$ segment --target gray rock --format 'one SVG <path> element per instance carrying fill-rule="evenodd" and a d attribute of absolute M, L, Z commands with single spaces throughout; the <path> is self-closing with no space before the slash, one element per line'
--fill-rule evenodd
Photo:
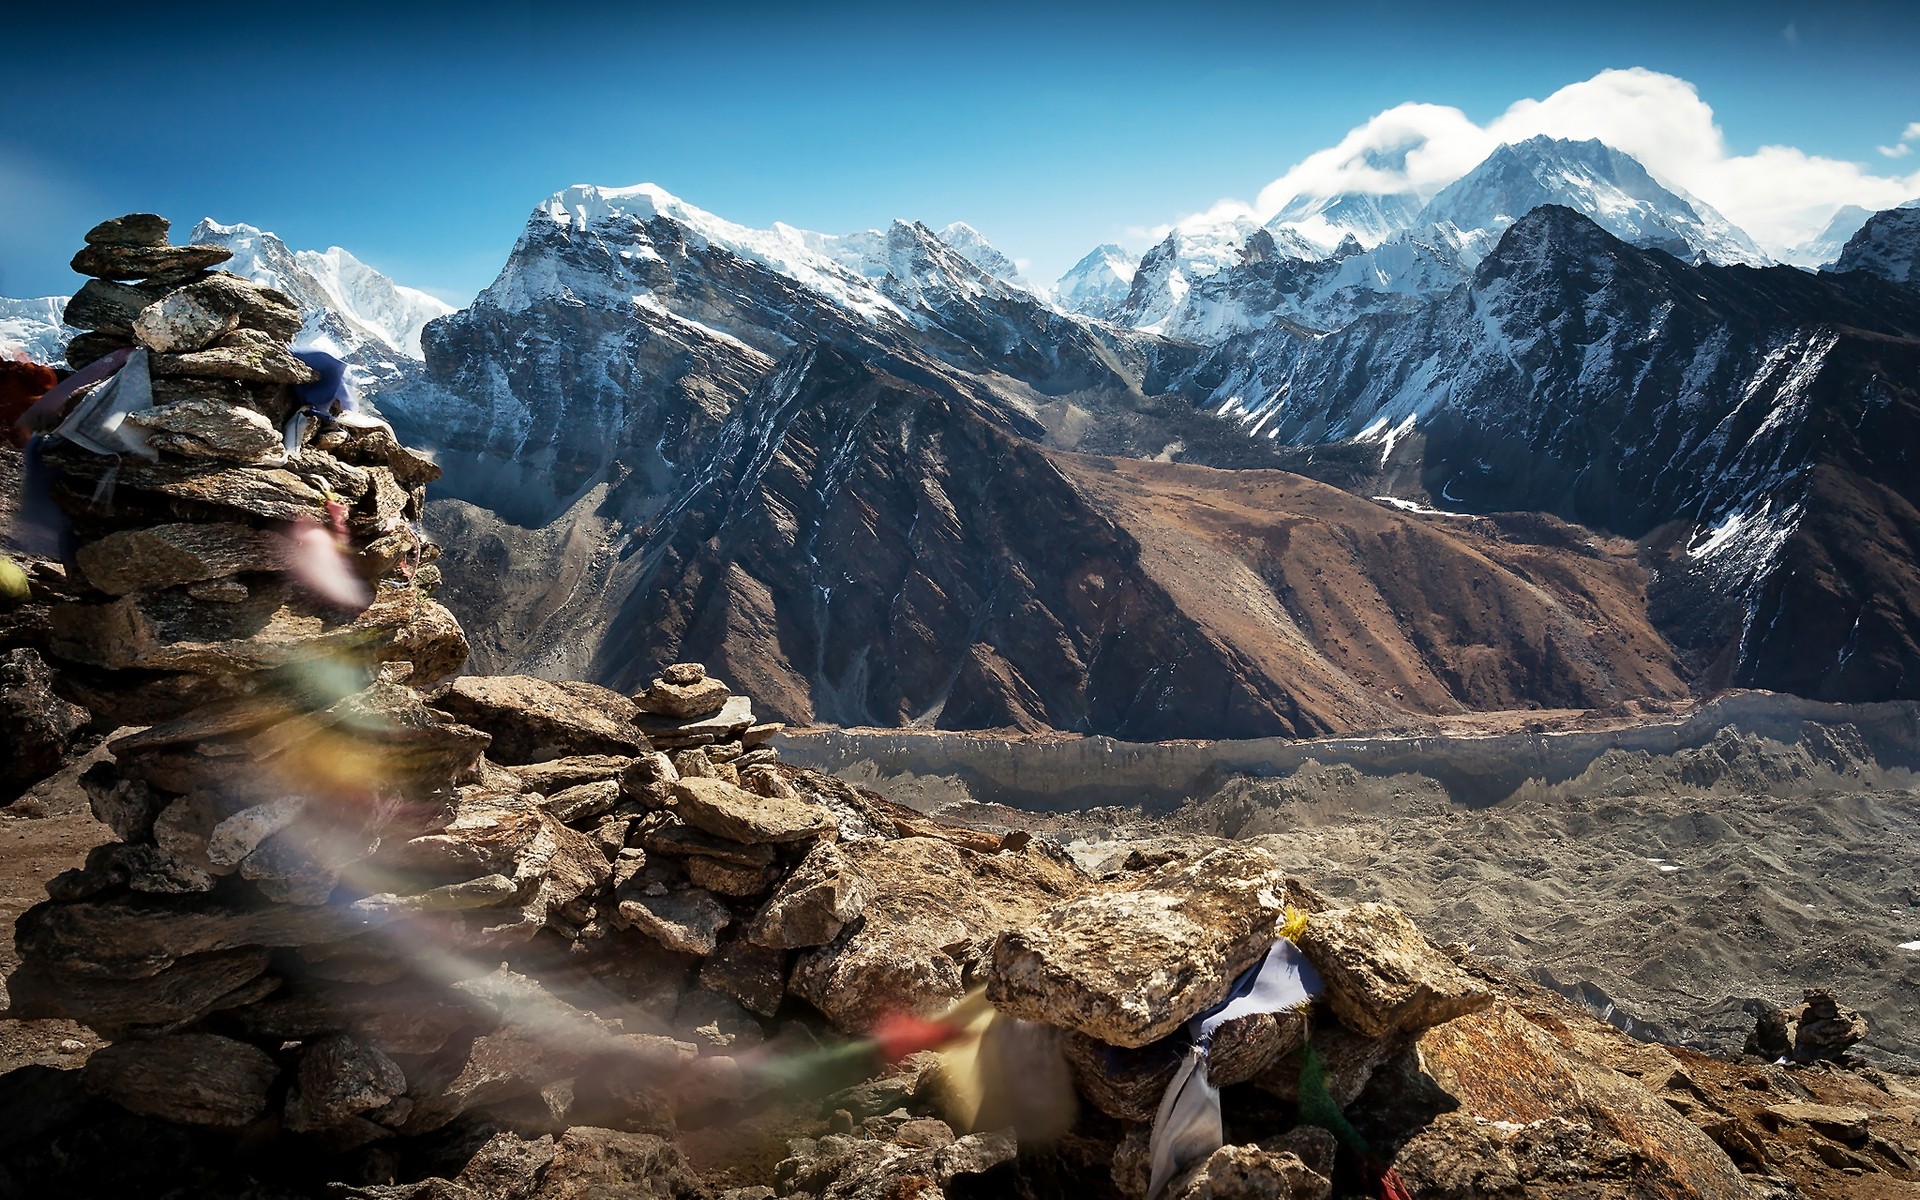
<path fill-rule="evenodd" d="M 170 293 L 153 302 L 139 312 L 132 324 L 132 332 L 140 343 L 159 353 L 182 353 L 202 350 L 224 335 L 239 327 L 238 313 L 213 307 L 200 297 L 192 287 Z"/>
<path fill-rule="evenodd" d="M 723 944 L 701 964 L 698 980 L 701 987 L 731 997 L 745 1009 L 763 1017 L 772 1017 L 778 1011 L 787 986 L 786 953 L 736 939 Z"/>
<path fill-rule="evenodd" d="M 87 1063 L 83 1079 L 87 1090 L 134 1112 L 189 1124 L 232 1126 L 245 1125 L 266 1111 L 269 1090 L 279 1073 L 273 1059 L 257 1047 L 233 1039 L 205 1033 L 182 1033 L 151 1039 L 116 1042 L 95 1052 Z"/>
<path fill-rule="evenodd" d="M 651 714 L 640 714 L 634 722 L 658 744 L 694 745 L 705 739 L 711 741 L 734 737 L 753 724 L 751 702 L 746 696 L 732 696 L 712 715 L 680 719 L 667 718 Z"/>
<path fill-rule="evenodd" d="M 1283 905 L 1283 872 L 1271 854 L 1251 847 L 1222 847 L 1195 860 L 1170 863 L 1145 874 L 1125 877 L 1047 911 L 1032 924 L 1002 936 L 994 948 L 987 995 L 1003 1013 L 1069 1028 L 1116 1046 L 1141 1047 L 1173 1032 L 1193 1016 L 1223 1000 L 1237 976 L 1268 952 Z"/>
<path fill-rule="evenodd" d="M 0 729 L 5 729 L 5 754 L 0 756 L 0 804 L 8 804 L 28 788 L 58 770 L 71 753 L 91 716 L 86 710 L 54 694 L 55 674 L 36 650 L 25 646 L 0 652 Z"/>
<path fill-rule="evenodd" d="M 348 1118 L 383 1108 L 407 1091 L 407 1080 L 401 1068 L 377 1047 L 344 1034 L 336 1034 L 311 1042 L 302 1049 L 294 1084 L 286 1099 L 286 1127 L 297 1132 L 320 1130 L 343 1123 Z"/>
<path fill-rule="evenodd" d="M 814 846 L 775 891 L 748 927 L 747 939 L 768 948 L 791 949 L 825 945 L 837 937 L 845 926 L 861 914 L 872 892 L 866 879 L 835 844 L 822 842 Z"/>

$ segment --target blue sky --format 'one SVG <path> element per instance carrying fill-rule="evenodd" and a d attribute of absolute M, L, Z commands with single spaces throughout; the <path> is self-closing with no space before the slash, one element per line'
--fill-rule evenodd
<path fill-rule="evenodd" d="M 79 283 L 64 264 L 91 223 L 129 209 L 173 217 L 180 235 L 203 214 L 273 229 L 298 249 L 341 245 L 397 279 L 461 303 L 493 278 L 533 205 L 566 184 L 654 182 L 734 221 L 846 231 L 901 217 L 972 223 L 1047 281 L 1100 241 L 1140 242 L 1148 230 L 1231 197 L 1250 201 L 1292 166 L 1380 112 L 1408 100 L 1455 107 L 1483 126 L 1524 98 L 1540 98 L 1609 68 L 1641 67 L 1691 82 L 1736 157 L 1777 143 L 1881 175 L 1911 176 L 1920 162 L 1899 140 L 1920 117 L 1920 5 L 1439 5 L 1430 3 L 906 6 L 489 4 L 438 7 L 345 0 L 278 16 L 240 5 L 78 6 L 16 18 L 16 40 L 46 53 L 12 55 L 0 110 L 0 296 L 68 293 Z M 1725 186 L 1748 190 L 1757 159 Z"/>

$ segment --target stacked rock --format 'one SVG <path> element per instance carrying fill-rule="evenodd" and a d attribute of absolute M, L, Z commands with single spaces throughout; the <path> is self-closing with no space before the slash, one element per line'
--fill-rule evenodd
<path fill-rule="evenodd" d="M 366 969 L 347 947 L 374 922 L 347 901 L 397 885 L 374 854 L 441 828 L 454 810 L 455 777 L 475 764 L 488 737 L 429 711 L 419 691 L 458 671 L 468 652 L 458 622 L 434 600 L 413 522 L 436 468 L 377 420 L 309 410 L 290 387 L 315 377 L 287 346 L 301 315 L 284 295 L 210 268 L 228 256 L 221 248 L 167 246 L 164 219 L 136 214 L 95 227 L 73 265 L 91 278 L 68 307 L 75 367 L 120 350 L 117 368 L 75 391 L 43 454 L 73 533 L 62 593 L 49 606 L 47 648 L 63 690 L 108 722 L 149 727 L 111 743 L 112 758 L 82 778 L 97 814 L 119 838 L 49 884 L 51 900 L 24 915 L 16 932 L 23 963 L 10 982 L 12 1014 L 74 1016 L 119 1043 L 89 1073 L 106 1090 L 133 1088 L 134 1104 L 197 1106 L 216 1124 L 257 1117 L 284 1057 L 282 1031 L 252 1033 L 237 1013 L 301 977 L 346 978 Z M 195 1099 L 180 1069 L 187 1059 L 212 1071 L 214 1097 Z"/>

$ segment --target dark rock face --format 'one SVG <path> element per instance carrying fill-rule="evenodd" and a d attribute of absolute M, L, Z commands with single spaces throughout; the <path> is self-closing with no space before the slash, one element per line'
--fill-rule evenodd
<path fill-rule="evenodd" d="M 35 650 L 22 647 L 0 652 L 0 728 L 5 731 L 6 754 L 0 764 L 0 804 L 10 803 L 24 790 L 57 770 L 72 750 L 91 717 L 86 710 L 61 698 L 54 690 L 54 673 Z"/>
<path fill-rule="evenodd" d="M 1482 512 L 1533 509 L 1649 542 L 1662 561 L 1654 611 L 1707 684 L 1767 687 L 1837 700 L 1920 696 L 1911 647 L 1920 622 L 1907 555 L 1895 553 L 1914 512 L 1911 462 L 1920 445 L 1920 301 L 1872 275 L 1814 276 L 1788 268 L 1693 267 L 1666 254 L 1629 247 L 1570 210 L 1544 206 L 1514 225 L 1462 289 L 1411 314 L 1364 317 L 1326 338 L 1308 339 L 1280 326 L 1222 345 L 1212 354 L 1211 403 L 1239 396 L 1248 422 L 1263 414 L 1278 440 L 1308 446 L 1407 426 L 1409 439 L 1399 461 L 1417 465 L 1419 484 L 1443 506 Z"/>

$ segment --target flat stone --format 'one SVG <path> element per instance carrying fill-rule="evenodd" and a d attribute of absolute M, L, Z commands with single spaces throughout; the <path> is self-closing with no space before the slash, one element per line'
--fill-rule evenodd
<path fill-rule="evenodd" d="M 1326 982 L 1326 1005 L 1343 1024 L 1363 1036 L 1378 1038 L 1399 1032 L 1417 1032 L 1489 1006 L 1492 995 L 1427 940 L 1405 914 L 1389 906 L 1371 903 L 1314 913 L 1297 941 Z"/>
<path fill-rule="evenodd" d="M 203 376 L 264 383 L 297 384 L 314 382 L 316 376 L 312 369 L 292 355 L 282 342 L 257 330 L 237 328 L 217 339 L 209 348 L 186 353 L 155 355 L 149 369 L 157 377 Z"/>
<path fill-rule="evenodd" d="M 81 275 L 113 280 L 142 279 L 169 273 L 203 269 L 227 261 L 232 255 L 229 249 L 210 246 L 170 246 L 163 244 L 103 243 L 85 245 L 70 261 L 71 269 Z"/>
<path fill-rule="evenodd" d="M 148 446 L 163 454 L 252 465 L 278 465 L 286 461 L 282 435 L 264 415 L 249 408 L 228 405 L 216 400 L 184 400 L 132 413 L 125 420 L 148 431 Z"/>
<path fill-rule="evenodd" d="M 821 836 L 835 829 L 831 813 L 822 806 L 804 799 L 777 799 L 762 797 L 716 779 L 684 779 L 673 785 L 674 811 L 690 825 L 722 838 L 746 844 L 795 842 Z"/>
<path fill-rule="evenodd" d="M 167 218 L 152 213 L 133 213 L 101 222 L 87 232 L 82 240 L 88 245 L 121 246 L 166 246 L 170 223 Z"/>
<path fill-rule="evenodd" d="M 724 682 L 704 676 L 702 667 L 702 678 L 682 685 L 663 678 L 655 680 L 649 689 L 634 698 L 641 711 L 656 716 L 677 719 L 700 718 L 720 712 L 732 693 Z"/>
<path fill-rule="evenodd" d="M 1777 1122 L 1805 1125 L 1843 1142 L 1858 1143 L 1865 1140 L 1868 1136 L 1871 1113 L 1863 1109 L 1815 1103 L 1790 1102 L 1769 1106 L 1763 1111 Z"/>
<path fill-rule="evenodd" d="M 812 848 L 767 901 L 748 928 L 747 937 L 755 943 L 772 948 L 791 949 L 825 945 L 838 936 L 844 927 L 862 913 L 872 891 L 866 879 L 835 844 L 823 841 Z"/>
<path fill-rule="evenodd" d="M 1115 1046 L 1140 1047 L 1172 1033 L 1192 1017 L 1224 999 L 1238 975 L 1268 953 L 1283 906 L 1283 872 L 1270 853 L 1236 845 L 1213 850 L 1197 859 L 1174 862 L 1140 875 L 1125 878 L 1051 909 L 1030 925 L 1002 936 L 994 948 L 987 995 L 1002 1013 L 1073 1029 Z"/>
<path fill-rule="evenodd" d="M 464 676 L 433 701 L 437 708 L 494 736 L 488 756 L 505 765 L 523 765 L 547 759 L 584 755 L 637 755 L 650 749 L 644 736 L 632 727 L 633 703 L 619 693 L 578 681 L 553 682 L 528 676 Z"/>
<path fill-rule="evenodd" d="M 620 799 L 621 789 L 618 779 L 602 779 L 565 788 L 548 796 L 545 806 L 557 819 L 566 824 L 576 824 L 611 812 Z"/>
<path fill-rule="evenodd" d="M 206 857 L 216 867 L 236 867 L 252 855 L 266 839 L 287 829 L 299 820 L 308 803 L 306 795 L 290 794 L 262 804 L 247 807 L 223 819 L 212 829 L 206 844 Z"/>
<path fill-rule="evenodd" d="M 497 906 L 517 898 L 521 887 L 512 879 L 502 874 L 493 874 L 412 894 L 380 893 L 362 898 L 353 905 L 356 910 L 379 913 L 459 911 Z"/>
<path fill-rule="evenodd" d="M 8 1016 L 21 1019 L 61 1017 L 74 1020 L 112 1037 L 129 1028 L 169 1026 L 194 1021 L 226 1006 L 224 1002 L 266 975 L 272 953 L 264 947 L 250 946 L 182 958 L 155 974 L 141 979 L 99 978 L 47 971 L 30 962 L 7 981 L 12 1004 Z"/>
<path fill-rule="evenodd" d="M 227 272 L 216 272 L 170 294 L 209 312 L 231 319 L 241 328 L 257 331 L 280 343 L 288 342 L 298 334 L 303 324 L 303 315 L 297 303 L 283 293 Z"/>
<path fill-rule="evenodd" d="M 653 938 L 668 950 L 702 956 L 713 954 L 718 944 L 718 936 L 732 921 L 731 913 L 709 893 L 700 889 L 691 889 L 654 897 L 641 895 L 622 900 L 618 906 L 619 915 L 636 929 Z"/>
<path fill-rule="evenodd" d="M 608 779 L 619 780 L 635 759 L 622 755 L 596 755 L 571 756 L 539 763 L 517 765 L 506 768 L 528 789 L 547 795 L 582 784 Z"/>
<path fill-rule="evenodd" d="M 646 713 L 636 716 L 635 723 L 651 737 L 681 745 L 692 744 L 699 738 L 719 740 L 735 736 L 753 724 L 750 698 L 743 696 L 732 696 L 712 715 L 677 720 Z"/>
<path fill-rule="evenodd" d="M 90 497 L 96 484 L 113 470 L 115 486 L 200 506 L 223 508 L 274 521 L 325 520 L 326 496 L 285 468 L 234 466 L 186 462 L 151 464 L 127 461 L 119 463 L 78 450 L 57 455 L 61 471 L 86 482 L 79 494 Z"/>
<path fill-rule="evenodd" d="M 104 1097 L 133 1112 L 189 1124 L 232 1127 L 248 1124 L 266 1110 L 269 1091 L 280 1071 L 271 1057 L 254 1045 L 207 1033 L 183 1033 L 156 1038 L 118 1042 L 95 1051 L 88 1061 L 83 1079 L 88 1091 Z"/>
<path fill-rule="evenodd" d="M 211 580 L 247 572 L 284 570 L 288 563 L 290 542 L 280 533 L 231 522 L 165 524 L 112 533 L 81 546 L 76 555 L 87 585 L 114 597 Z"/>
<path fill-rule="evenodd" d="M 758 870 L 769 866 L 776 857 L 776 849 L 768 843 L 746 844 L 714 836 L 688 826 L 678 817 L 670 815 L 651 817 L 641 833 L 640 845 L 649 853 L 665 857 L 685 859 L 696 857 L 710 858 L 730 865 Z"/>

